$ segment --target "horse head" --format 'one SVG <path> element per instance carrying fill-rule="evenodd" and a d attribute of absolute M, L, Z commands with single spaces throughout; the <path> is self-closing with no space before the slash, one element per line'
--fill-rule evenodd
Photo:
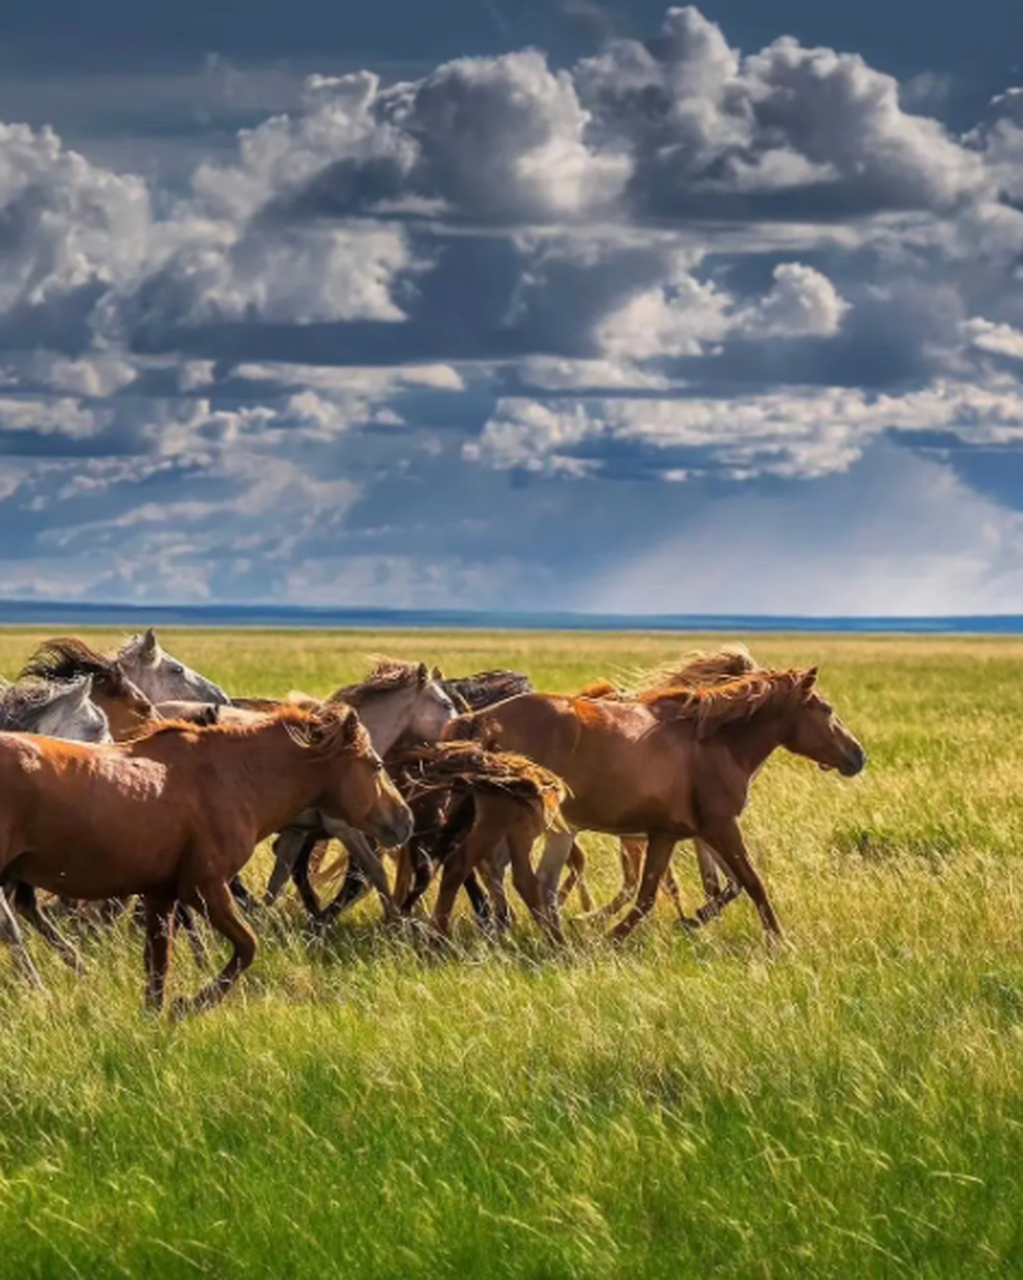
<path fill-rule="evenodd" d="M 153 628 L 149 628 L 144 634 L 132 636 L 117 654 L 117 660 L 125 675 L 146 695 L 154 702 L 181 700 L 227 705 L 231 700 L 221 688 L 165 651 L 160 644 Z"/>
<path fill-rule="evenodd" d="M 784 741 L 785 747 L 792 752 L 813 760 L 824 770 L 834 769 L 847 778 L 861 773 L 866 764 L 866 753 L 861 745 L 842 723 L 832 707 L 816 690 L 817 671 L 815 667 L 799 674 L 795 687 L 797 697 L 792 705 L 791 726 Z"/>

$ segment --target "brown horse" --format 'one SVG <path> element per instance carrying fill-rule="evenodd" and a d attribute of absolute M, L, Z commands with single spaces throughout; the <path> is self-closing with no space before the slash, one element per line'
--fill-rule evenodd
<path fill-rule="evenodd" d="M 200 1009 L 217 1003 L 254 959 L 257 941 L 237 909 L 227 884 L 248 860 L 257 844 L 310 805 L 389 844 L 403 843 L 411 828 L 410 813 L 389 779 L 353 709 L 342 705 L 311 711 L 285 707 L 256 725 L 198 727 L 171 722 L 126 745 L 92 746 L 25 735 L 0 734 L 0 874 L 54 892 L 91 900 L 141 894 L 145 898 L 147 999 L 160 1008 L 169 961 L 175 903 L 182 902 L 203 911 L 214 929 L 231 942 L 233 950 L 226 968 L 185 1007 Z M 4 910 L 0 923 L 3 938 L 15 946 L 23 968 L 33 975 L 14 917 Z"/>
<path fill-rule="evenodd" d="M 510 753 L 487 752 L 473 742 L 452 742 L 408 749 L 388 756 L 388 765 L 414 812 L 417 803 L 433 797 L 443 800 L 441 839 L 432 846 L 433 860 L 442 867 L 441 883 L 431 923 L 437 937 L 449 936 L 452 911 L 459 890 L 477 868 L 492 870 L 491 860 L 500 845 L 507 846 L 515 888 L 545 935 L 555 942 L 562 942 L 560 931 L 543 909 L 530 855 L 536 839 L 547 830 L 563 828 L 560 806 L 566 792 L 560 779 L 532 761 Z M 502 884 L 498 882 L 495 904 L 499 928 L 510 921 Z"/>
<path fill-rule="evenodd" d="M 569 827 L 626 836 L 646 835 L 648 844 L 637 903 L 614 930 L 613 937 L 623 939 L 649 911 L 677 840 L 698 837 L 705 841 L 736 883 L 752 897 L 767 932 L 780 935 L 778 922 L 762 882 L 749 861 L 738 820 L 745 807 L 751 780 L 779 746 L 850 777 L 860 772 L 867 761 L 863 749 L 816 690 L 816 668 L 803 671 L 755 671 L 730 682 L 697 690 L 667 688 L 650 691 L 631 701 L 531 694 L 515 697 L 482 712 L 457 718 L 447 729 L 445 738 L 474 738 L 488 749 L 512 750 L 543 764 L 564 779 L 570 794 L 562 809 Z M 537 875 L 550 912 L 557 919 L 557 886 L 574 835 L 549 834 Z"/>
<path fill-rule="evenodd" d="M 604 679 L 580 691 L 578 696 L 627 700 L 658 689 L 695 689 L 721 684 L 759 669 L 745 645 L 733 644 L 711 652 L 696 650 L 682 656 L 680 661 L 634 672 L 624 688 Z M 621 838 L 619 845 L 622 885 L 614 898 L 595 912 L 586 904 L 589 895 L 585 879 L 585 857 L 576 842 L 569 860 L 570 872 L 560 888 L 560 902 L 564 902 L 573 888 L 578 887 L 583 909 L 593 920 L 615 916 L 634 896 L 638 888 L 646 845 L 643 839 Z M 720 884 L 713 851 L 699 838 L 693 843 L 706 900 L 693 920 L 685 913 L 679 888 L 670 864 L 666 867 L 661 887 L 669 896 L 682 923 L 691 927 L 715 915 L 739 893 L 734 881 L 728 880 L 724 890 Z"/>

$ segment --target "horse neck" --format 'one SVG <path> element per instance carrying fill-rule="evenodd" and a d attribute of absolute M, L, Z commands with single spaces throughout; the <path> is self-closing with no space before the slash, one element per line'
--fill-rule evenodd
<path fill-rule="evenodd" d="M 781 746 L 790 728 L 789 717 L 785 708 L 767 707 L 755 712 L 748 718 L 725 726 L 722 732 L 736 761 L 752 776 L 757 773 L 772 753 Z"/>
<path fill-rule="evenodd" d="M 200 774 L 207 768 L 218 777 L 218 787 L 231 796 L 238 808 L 252 814 L 262 832 L 277 830 L 318 799 L 326 786 L 327 771 L 340 765 L 337 758 L 304 749 L 291 739 L 284 725 L 273 724 L 246 732 L 215 728 L 199 734 L 197 740 L 189 734 L 170 730 L 140 740 L 136 748 L 138 753 L 168 762 L 185 760 Z"/>
<path fill-rule="evenodd" d="M 387 754 L 406 730 L 412 718 L 415 701 L 409 690 L 401 689 L 368 697 L 362 705 L 357 699 L 352 702 L 370 738 L 373 747 L 380 756 Z"/>

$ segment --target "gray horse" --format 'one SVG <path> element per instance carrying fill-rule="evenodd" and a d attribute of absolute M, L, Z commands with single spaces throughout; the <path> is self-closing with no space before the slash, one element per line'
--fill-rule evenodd
<path fill-rule="evenodd" d="M 92 676 L 67 681 L 32 680 L 14 684 L 0 680 L 0 731 L 29 733 L 90 743 L 110 743 L 112 739 L 107 715 L 91 701 Z M 16 941 L 20 936 L 9 901 L 71 968 L 80 971 L 82 961 L 77 951 L 39 907 L 34 888 L 18 880 L 15 874 L 5 880 L 0 888 L 0 938 Z M 13 951 L 17 964 L 31 983 L 39 988 L 43 985 L 35 966 L 25 949 L 15 944 Z"/>
<path fill-rule="evenodd" d="M 131 636 L 114 656 L 124 673 L 154 704 L 170 700 L 184 700 L 228 706 L 230 698 L 219 686 L 185 665 L 162 648 L 152 627 L 143 634 Z"/>

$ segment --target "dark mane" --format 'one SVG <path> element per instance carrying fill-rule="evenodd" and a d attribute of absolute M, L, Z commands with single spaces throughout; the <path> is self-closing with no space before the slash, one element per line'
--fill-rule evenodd
<path fill-rule="evenodd" d="M 803 686 L 804 673 L 796 670 L 782 671 L 756 670 L 738 678 L 700 688 L 670 687 L 649 690 L 637 695 L 637 700 L 651 707 L 654 711 L 672 718 L 697 721 L 699 737 L 706 737 L 727 725 L 741 719 L 747 719 L 762 710 L 779 707 L 789 703 L 797 696 L 802 700 L 807 693 Z"/>
<path fill-rule="evenodd" d="M 507 669 L 497 668 L 476 673 L 463 677 L 442 679 L 439 684 L 454 701 L 464 703 L 467 710 L 477 711 L 516 695 L 535 691 L 532 683 L 525 674 Z"/>
<path fill-rule="evenodd" d="M 475 742 L 456 741 L 412 747 L 388 754 L 387 763 L 389 770 L 402 777 L 398 786 L 410 801 L 432 792 L 444 791 L 459 796 L 475 790 L 497 792 L 522 802 L 538 806 L 549 827 L 561 827 L 560 806 L 568 791 L 557 775 L 523 756 L 509 752 L 488 751 Z"/>
<path fill-rule="evenodd" d="M 663 688 L 701 688 L 735 680 L 760 669 L 745 645 L 724 645 L 719 650 L 711 651 L 694 650 L 681 656 L 678 662 L 635 672 L 628 684 L 635 694 L 648 690 Z"/>
<path fill-rule="evenodd" d="M 423 688 L 430 678 L 425 664 L 417 664 L 383 656 L 374 656 L 372 669 L 365 680 L 336 689 L 326 700 L 326 704 L 346 703 L 357 708 L 365 699 L 409 688 Z"/>
<path fill-rule="evenodd" d="M 37 679 L 45 681 L 72 681 L 91 675 L 97 684 L 112 689 L 123 688 L 125 677 L 116 660 L 94 650 L 79 637 L 53 637 L 39 646 L 22 669 L 18 679 Z"/>

